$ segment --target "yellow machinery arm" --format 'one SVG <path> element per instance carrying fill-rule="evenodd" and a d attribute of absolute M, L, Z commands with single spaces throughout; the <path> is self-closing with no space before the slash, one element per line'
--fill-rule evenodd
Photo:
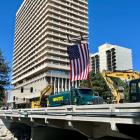
<path fill-rule="evenodd" d="M 131 71 L 117 71 L 113 72 L 107 71 L 103 71 L 102 73 L 103 77 L 110 89 L 112 94 L 113 94 L 114 100 L 116 103 L 119 103 L 121 98 L 120 94 L 121 94 L 118 89 L 114 86 L 114 82 L 112 81 L 111 77 L 115 77 L 129 81 L 133 79 L 137 79 L 140 78 L 140 73 Z"/>
<path fill-rule="evenodd" d="M 46 97 L 50 95 L 53 93 L 53 89 L 54 90 L 52 85 L 48 85 L 48 86 L 44 88 L 41 92 L 39 99 L 40 100 L 34 101 L 33 100 L 31 104 L 32 108 L 40 108 L 41 106 L 42 101 L 44 98 L 48 98 Z M 47 100 L 46 103 L 47 105 Z"/>
<path fill-rule="evenodd" d="M 45 97 L 46 97 L 52 94 L 53 92 L 53 86 L 51 85 L 49 85 L 41 91 L 41 93 L 39 101 L 41 102 L 42 98 Z"/>
<path fill-rule="evenodd" d="M 110 77 L 109 78 L 105 71 L 102 73 L 102 75 L 103 77 L 108 86 L 109 87 L 114 98 L 114 101 L 112 102 L 116 102 L 119 103 L 120 99 L 120 94 L 118 94 L 118 92 L 114 85 L 114 84 Z"/>
<path fill-rule="evenodd" d="M 130 70 L 126 71 L 117 71 L 111 72 L 109 71 L 104 71 L 103 74 L 105 72 L 106 76 L 109 77 L 116 77 L 121 79 L 128 80 L 139 79 L 140 77 L 140 73 Z"/>

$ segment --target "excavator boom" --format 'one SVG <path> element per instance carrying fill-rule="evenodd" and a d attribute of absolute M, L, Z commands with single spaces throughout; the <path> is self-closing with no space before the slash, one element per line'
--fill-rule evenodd
<path fill-rule="evenodd" d="M 115 72 L 107 71 L 103 71 L 102 74 L 103 77 L 111 91 L 112 94 L 114 98 L 114 101 L 113 102 L 119 103 L 121 99 L 122 91 L 121 92 L 117 89 L 119 88 L 116 88 L 114 83 L 112 79 L 110 78 L 113 77 L 114 77 L 122 79 L 128 81 L 130 81 L 134 79 L 139 79 L 140 77 L 140 73 L 129 70 L 130 71 L 113 71 Z"/>
<path fill-rule="evenodd" d="M 105 72 L 108 77 L 114 77 L 126 80 L 130 80 L 139 79 L 140 77 L 140 73 L 134 71 L 128 70 L 130 71 L 113 71 L 115 72 L 105 71 Z"/>

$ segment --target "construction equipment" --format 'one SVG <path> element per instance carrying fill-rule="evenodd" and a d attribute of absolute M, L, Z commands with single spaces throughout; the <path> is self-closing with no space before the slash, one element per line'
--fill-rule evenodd
<path fill-rule="evenodd" d="M 39 99 L 35 99 L 31 101 L 31 107 L 33 108 L 37 108 L 50 106 L 51 107 L 55 106 L 70 105 L 83 105 L 98 104 L 102 104 L 103 102 L 103 98 L 95 95 L 93 92 L 93 90 L 89 88 L 71 88 L 71 90 L 69 91 L 65 91 L 57 93 L 58 94 L 51 95 L 53 92 L 53 87 L 50 85 L 49 85 L 43 90 L 42 91 Z"/>
<path fill-rule="evenodd" d="M 140 79 L 138 79 L 130 81 L 129 85 L 130 87 L 129 94 L 129 98 L 130 102 L 140 102 Z"/>
<path fill-rule="evenodd" d="M 129 70 L 125 71 L 103 71 L 103 73 L 104 73 L 109 77 L 116 77 L 121 79 L 131 81 L 129 80 L 139 79 L 140 77 L 140 73 L 135 71 Z"/>
<path fill-rule="evenodd" d="M 46 107 L 47 105 L 47 100 L 48 96 L 52 94 L 53 92 L 53 86 L 51 85 L 49 85 L 43 89 L 40 94 L 40 97 L 38 98 L 32 99 L 31 102 L 31 108 L 35 108 Z"/>
<path fill-rule="evenodd" d="M 48 101 L 49 105 L 48 106 L 52 107 L 56 106 L 69 105 L 86 105 L 101 104 L 103 103 L 103 98 L 95 95 L 92 89 L 90 88 L 71 88 L 71 90 L 69 91 L 60 92 L 60 93 L 53 95 L 48 96 Z"/>
<path fill-rule="evenodd" d="M 121 87 L 117 87 L 117 88 L 113 85 L 115 85 L 112 79 L 110 78 L 112 77 L 121 78 L 119 79 L 130 81 L 134 79 L 136 79 L 140 78 L 140 74 L 138 72 L 134 72 L 131 70 L 127 70 L 129 71 L 113 71 L 115 72 L 107 71 L 103 71 L 102 74 L 103 77 L 111 91 L 112 94 L 114 98 L 112 101 L 114 103 L 118 103 L 123 102 L 124 98 L 124 92 L 123 94 L 124 89 Z"/>

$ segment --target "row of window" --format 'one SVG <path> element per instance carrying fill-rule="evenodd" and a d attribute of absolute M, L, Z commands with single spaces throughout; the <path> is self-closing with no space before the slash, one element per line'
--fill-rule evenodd
<path fill-rule="evenodd" d="M 28 62 L 33 62 L 33 59 L 34 61 L 36 57 L 36 60 L 38 56 L 41 56 L 41 52 L 42 53 L 46 50 L 46 46 L 45 45 L 41 45 L 40 43 L 40 47 L 36 46 L 32 48 L 32 47 L 27 50 L 31 50 L 30 51 L 29 53 L 22 56 L 20 56 L 22 57 L 18 59 L 16 63 L 14 63 L 14 68 L 13 66 L 14 71 L 16 71 L 20 69 L 24 66 L 26 65 L 27 67 L 27 64 L 31 64 Z M 14 62 L 16 61 L 15 59 Z"/>
<path fill-rule="evenodd" d="M 31 57 L 33 58 L 24 64 L 26 65 L 21 65 L 21 67 L 20 67 L 16 70 L 14 71 L 14 75 L 17 75 L 18 73 L 18 75 L 22 73 L 23 72 L 27 71 L 30 67 L 34 67 L 36 65 L 42 60 L 45 58 L 46 54 L 47 53 L 43 51 L 39 56 L 39 54 L 35 56 Z"/>
<path fill-rule="evenodd" d="M 25 25 L 24 21 L 23 23 L 24 19 L 28 20 L 26 19 L 31 20 L 34 16 L 32 15 L 36 15 L 34 14 L 38 12 L 36 11 L 40 8 L 38 7 L 41 7 L 43 4 L 42 5 L 43 1 L 44 0 L 40 1 L 37 0 L 37 2 L 33 2 L 32 4 L 24 4 L 18 13 L 16 17 L 16 22 L 17 28 L 25 27 L 24 23 Z M 44 1 L 45 3 L 45 0 Z"/>
<path fill-rule="evenodd" d="M 15 43 L 15 48 L 14 47 L 16 55 L 18 54 L 16 52 L 22 48 L 24 47 L 24 51 L 25 49 L 24 45 L 25 46 L 29 46 L 28 45 L 35 40 L 37 32 L 39 34 L 40 34 L 40 30 L 44 29 L 44 27 L 46 24 L 45 18 L 43 16 L 42 14 L 39 18 L 38 16 L 34 19 L 37 19 L 38 22 L 35 24 L 34 25 L 34 20 L 30 20 L 30 22 L 28 21 L 29 23 L 27 27 L 25 25 L 20 32 L 20 35 L 17 36 L 17 40 L 18 38 L 17 43 L 15 39 Z M 19 46 L 21 46 L 20 49 Z M 17 46 L 18 48 L 16 49 Z M 17 28 L 16 30 L 18 30 Z"/>
<path fill-rule="evenodd" d="M 131 83 L 131 93 L 140 93 L 140 82 L 136 83 Z"/>
<path fill-rule="evenodd" d="M 16 80 L 22 78 L 20 77 L 27 75 L 25 74 L 30 74 L 30 72 L 35 72 L 33 71 L 45 65 L 46 64 L 51 64 L 58 65 L 63 68 L 63 66 L 66 67 L 68 67 L 69 63 L 67 62 L 61 62 L 57 60 L 49 61 L 48 58 L 45 57 L 44 60 L 41 60 L 40 63 L 35 66 L 32 66 L 25 71 L 24 71 L 21 73 L 13 77 L 13 80 Z"/>
<path fill-rule="evenodd" d="M 25 92 L 24 91 L 24 87 L 21 87 L 21 93 Z M 31 93 L 33 93 L 33 87 L 31 87 L 30 90 Z"/>

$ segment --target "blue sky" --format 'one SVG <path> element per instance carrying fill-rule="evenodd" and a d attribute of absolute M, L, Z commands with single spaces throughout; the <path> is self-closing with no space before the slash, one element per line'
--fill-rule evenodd
<path fill-rule="evenodd" d="M 12 63 L 13 51 L 14 41 L 14 35 L 15 21 L 15 17 L 17 9 L 18 9 L 22 2 L 22 0 L 1 0 L 0 3 L 0 47 L 2 50 L 5 58 L 7 59 L 10 64 L 11 67 Z"/>
<path fill-rule="evenodd" d="M 100 45 L 107 42 L 110 43 L 126 47 L 131 48 L 133 52 L 133 59 L 134 69 L 140 71 L 140 67 L 139 58 L 140 50 L 139 46 L 140 42 L 140 8 L 139 10 L 140 5 L 140 1 L 138 0 L 89 0 L 89 32 L 90 52 L 96 52 L 99 45 Z M 12 64 L 12 60 L 13 50 L 14 34 L 15 18 L 16 12 L 23 0 L 1 0 L 0 5 L 0 47 L 2 50 L 6 59 L 10 62 L 10 67 Z"/>
<path fill-rule="evenodd" d="M 133 52 L 133 61 L 134 69 L 140 71 L 140 20 L 140 0 L 89 0 L 89 26 L 90 50 L 93 52 L 97 51 L 98 46 L 104 43 L 110 43 L 122 46 L 129 48 L 131 48 Z"/>

